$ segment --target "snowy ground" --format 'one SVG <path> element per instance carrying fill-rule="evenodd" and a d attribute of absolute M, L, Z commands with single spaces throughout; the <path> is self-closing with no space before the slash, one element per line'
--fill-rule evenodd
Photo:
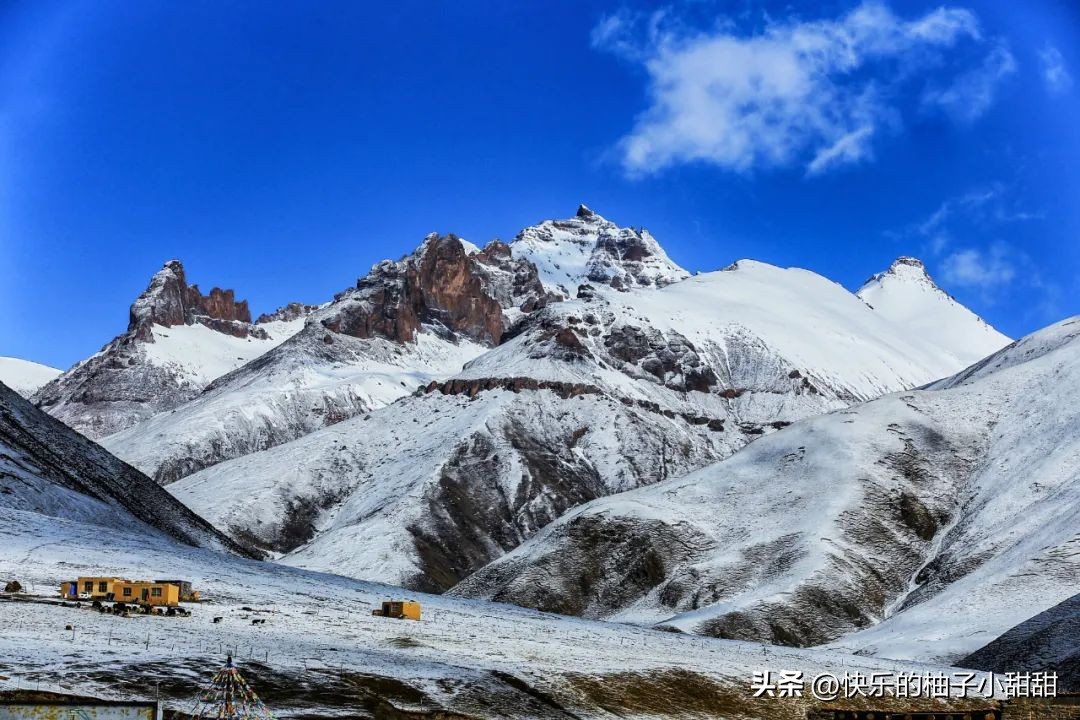
<path fill-rule="evenodd" d="M 709 639 L 554 616 L 501 605 L 410 594 L 423 603 L 424 621 L 415 623 L 372 617 L 369 612 L 380 600 L 401 596 L 398 589 L 185 548 L 151 536 L 136 535 L 0 508 L 0 578 L 18 578 L 32 593 L 49 594 L 62 581 L 83 574 L 190 578 L 209 601 L 195 606 L 191 618 L 117 617 L 83 609 L 0 600 L 0 671 L 9 685 L 105 695 L 124 694 L 123 687 L 148 696 L 156 686 L 169 703 L 186 710 L 191 694 L 232 651 L 254 684 L 282 715 L 356 715 L 358 703 L 370 701 L 374 692 L 398 707 L 429 710 L 439 707 L 483 717 L 547 717 L 558 704 L 582 716 L 608 716 L 581 693 L 585 677 L 696 677 L 698 684 L 727 688 L 737 697 L 744 697 L 753 670 L 797 669 L 806 672 L 931 670 L 928 666 L 907 665 L 827 651 L 807 651 Z M 792 707 L 763 704 L 761 717 L 794 717 Z M 523 694 L 514 684 L 524 682 L 534 691 Z M 266 624 L 252 625 L 253 618 L 266 618 Z"/>

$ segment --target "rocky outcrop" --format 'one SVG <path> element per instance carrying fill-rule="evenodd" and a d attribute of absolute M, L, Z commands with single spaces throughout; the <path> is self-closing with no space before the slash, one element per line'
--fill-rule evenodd
<path fill-rule="evenodd" d="M 400 261 L 384 261 L 374 266 L 369 274 L 358 281 L 356 288 L 339 295 L 319 321 L 328 330 L 358 338 L 382 337 L 399 342 L 412 342 L 422 325 L 435 325 L 452 334 L 459 334 L 488 345 L 497 345 L 513 321 L 508 311 L 531 312 L 547 304 L 551 298 L 539 280 L 536 268 L 528 261 L 513 258 L 510 246 L 496 240 L 479 252 L 470 254 L 457 236 L 432 234 L 414 254 Z"/>
<path fill-rule="evenodd" d="M 131 306 L 128 331 L 141 341 L 153 342 L 152 326 L 156 325 L 167 327 L 182 325 L 202 324 L 216 331 L 242 338 L 252 335 L 265 340 L 267 336 L 263 330 L 252 326 L 250 311 L 246 300 L 236 300 L 234 290 L 214 287 L 205 297 L 196 285 L 188 285 L 183 265 L 177 260 L 170 260 L 152 279 L 148 287 Z"/>
<path fill-rule="evenodd" d="M 278 331 L 275 338 L 264 327 L 252 323 L 247 301 L 236 299 L 234 291 L 215 287 L 205 296 L 196 285 L 188 284 L 183 264 L 173 259 L 153 276 L 146 290 L 130 305 L 128 329 L 93 355 L 42 387 L 32 398 L 39 407 L 92 438 L 100 439 L 194 398 L 214 377 L 269 349 L 288 336 Z M 214 343 L 217 357 L 199 353 L 196 335 L 174 348 L 160 348 L 159 338 L 188 333 L 197 326 L 229 337 L 225 343 Z"/>

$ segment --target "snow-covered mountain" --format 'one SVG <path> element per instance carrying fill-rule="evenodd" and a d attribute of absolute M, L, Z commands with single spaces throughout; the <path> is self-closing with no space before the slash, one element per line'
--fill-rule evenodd
<path fill-rule="evenodd" d="M 1080 579 L 1080 318 L 1072 318 L 1024 338 L 949 379 L 800 422 L 753 443 L 729 459 L 686 476 L 594 501 L 571 511 L 513 551 L 468 578 L 451 592 L 566 613 L 656 625 L 717 636 L 806 646 L 836 640 L 835 647 L 887 657 L 957 660 L 1028 618 L 1074 594 Z"/>
<path fill-rule="evenodd" d="M 13 357 L 0 357 L 0 381 L 23 396 L 28 398 L 43 386 L 61 374 L 60 370 L 49 366 Z"/>
<path fill-rule="evenodd" d="M 214 381 L 195 399 L 102 440 L 104 445 L 164 484 L 221 461 L 276 446 L 319 429 L 385 405 L 436 379 L 447 377 L 498 342 L 515 323 L 550 299 L 531 264 L 513 257 L 509 246 L 496 240 L 480 251 L 453 235 L 430 235 L 414 253 L 399 261 L 383 261 L 334 300 L 312 313 L 306 326 L 287 341 L 261 357 Z"/>
<path fill-rule="evenodd" d="M 43 517 L 54 523 L 72 522 L 119 531 L 144 538 L 164 539 L 189 545 L 236 553 L 248 553 L 222 535 L 152 481 L 59 421 L 45 414 L 5 385 L 0 384 L 0 510 Z"/>
<path fill-rule="evenodd" d="M 923 263 L 916 258 L 900 257 L 886 271 L 872 276 L 855 294 L 898 327 L 907 330 L 910 334 L 952 351 L 963 365 L 970 365 L 995 352 L 1009 342 L 1007 338 L 939 288 L 928 274 Z"/>
<path fill-rule="evenodd" d="M 563 258 L 593 256 L 579 250 L 592 227 L 622 238 L 642 236 L 608 229 L 610 223 L 583 209 L 575 219 L 537 226 L 553 232 L 542 248 L 552 270 L 563 272 L 559 293 L 577 284 L 573 297 L 528 313 L 489 349 L 447 380 L 433 380 L 414 395 L 271 449 L 220 462 L 169 486 L 171 492 L 223 529 L 285 555 L 282 562 L 439 591 L 450 588 L 582 502 L 680 476 L 730 455 L 751 441 L 795 421 L 939 378 L 962 369 L 957 347 L 939 345 L 911 335 L 842 287 L 810 272 L 742 260 L 724 271 L 666 280 L 583 283 L 588 263 L 572 266 Z M 609 277 L 639 277 L 637 259 Z M 528 228 L 510 247 L 517 256 L 518 244 L 543 234 Z M 521 255 L 538 257 L 533 247 Z"/>
<path fill-rule="evenodd" d="M 32 398 L 38 406 L 89 437 L 100 438 L 116 432 L 195 397 L 216 378 L 256 358 L 297 332 L 303 325 L 303 312 L 275 314 L 253 324 L 246 301 L 236 301 L 233 291 L 214 288 L 204 297 L 196 285 L 188 285 L 182 263 L 172 260 L 153 276 L 147 289 L 131 305 L 128 329 L 91 357 L 80 362 L 39 389 Z M 292 305 L 293 310 L 303 310 L 303 306 Z"/>

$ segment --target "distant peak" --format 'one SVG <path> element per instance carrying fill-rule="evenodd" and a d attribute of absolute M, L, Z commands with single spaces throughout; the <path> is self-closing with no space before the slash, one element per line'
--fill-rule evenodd
<path fill-rule="evenodd" d="M 246 300 L 236 300 L 233 291 L 213 287 L 207 295 L 202 294 L 197 285 L 188 284 L 184 268 L 179 260 L 173 259 L 166 262 L 160 271 L 155 273 L 146 289 L 131 305 L 128 330 L 141 340 L 152 341 L 151 327 L 156 324 L 166 327 L 179 325 L 199 323 L 220 331 L 246 338 L 250 329 L 251 317 Z"/>
<path fill-rule="evenodd" d="M 880 283 L 887 278 L 907 279 L 911 281 L 916 281 L 937 288 L 936 284 L 927 272 L 925 264 L 919 259 L 911 256 L 901 256 L 894 260 L 887 270 L 876 274 L 867 279 L 863 285 L 863 289 L 870 285 Z"/>
<path fill-rule="evenodd" d="M 920 259 L 909 256 L 900 256 L 890 266 L 889 271 L 901 270 L 909 267 L 926 272 L 925 264 Z"/>
<path fill-rule="evenodd" d="M 583 219 L 593 219 L 599 216 L 588 207 L 584 204 L 579 204 L 578 208 L 576 212 L 576 217 Z"/>

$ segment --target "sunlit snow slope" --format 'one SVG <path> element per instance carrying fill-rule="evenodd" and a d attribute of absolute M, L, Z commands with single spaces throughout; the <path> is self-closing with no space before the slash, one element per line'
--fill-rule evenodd
<path fill-rule="evenodd" d="M 24 397 L 29 397 L 41 387 L 60 375 L 62 371 L 42 364 L 11 357 L 0 357 L 0 381 Z"/>

